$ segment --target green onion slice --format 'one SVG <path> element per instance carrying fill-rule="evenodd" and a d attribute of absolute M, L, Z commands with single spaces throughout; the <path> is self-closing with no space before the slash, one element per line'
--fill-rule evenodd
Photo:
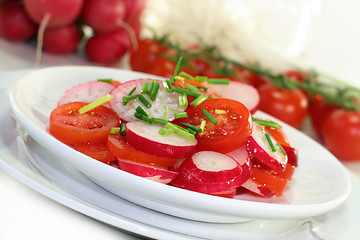
<path fill-rule="evenodd" d="M 98 79 L 96 80 L 100 82 L 113 83 L 113 79 L 109 78 L 107 79 Z"/>
<path fill-rule="evenodd" d="M 185 112 L 177 112 L 176 111 L 175 116 L 176 119 L 181 118 L 187 118 L 188 116 L 189 115 Z"/>
<path fill-rule="evenodd" d="M 215 125 L 219 122 L 205 109 L 202 109 L 201 111 L 209 120 L 211 122 Z"/>
<path fill-rule="evenodd" d="M 118 134 L 120 131 L 120 127 L 113 127 L 112 129 L 111 127 L 109 134 Z"/>
<path fill-rule="evenodd" d="M 194 126 L 194 125 L 182 122 L 181 124 L 187 127 L 189 128 L 187 129 L 191 129 L 199 133 L 203 131 L 204 130 L 200 127 Z M 206 121 L 205 122 L 206 124 Z"/>
<path fill-rule="evenodd" d="M 196 98 L 193 102 L 190 103 L 191 106 L 195 106 L 195 107 L 199 105 L 207 99 L 205 95 L 203 94 L 200 95 L 200 96 Z"/>
<path fill-rule="evenodd" d="M 280 125 L 278 123 L 266 120 L 254 118 L 252 119 L 254 123 L 255 122 L 263 126 L 266 126 L 271 127 L 277 129 L 281 128 L 280 127 Z"/>
<path fill-rule="evenodd" d="M 195 140 L 195 136 L 182 128 L 179 126 L 175 125 L 171 123 L 167 123 L 165 126 L 168 128 L 173 129 L 175 133 L 176 134 L 187 139 L 191 140 Z"/>
<path fill-rule="evenodd" d="M 201 94 L 194 92 L 193 92 L 189 90 L 178 87 L 176 87 L 175 86 L 174 91 L 182 94 L 186 94 L 188 96 L 195 98 L 199 97 Z"/>
<path fill-rule="evenodd" d="M 272 152 L 276 152 L 276 149 L 273 142 L 272 141 L 271 137 L 270 137 L 269 133 L 265 133 L 265 136 L 271 148 Z"/>
<path fill-rule="evenodd" d="M 120 128 L 120 135 L 125 136 L 126 136 L 126 123 L 121 123 Z"/>
<path fill-rule="evenodd" d="M 230 79 L 222 78 L 208 78 L 207 81 L 210 84 L 224 84 L 226 85 L 230 84 Z"/>
<path fill-rule="evenodd" d="M 109 94 L 106 95 L 86 105 L 78 110 L 79 113 L 82 114 L 83 114 L 103 104 L 108 102 L 114 97 Z"/>

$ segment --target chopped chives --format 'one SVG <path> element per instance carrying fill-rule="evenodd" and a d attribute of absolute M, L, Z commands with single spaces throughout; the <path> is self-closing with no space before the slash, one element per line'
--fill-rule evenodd
<path fill-rule="evenodd" d="M 283 154 L 285 157 L 287 155 L 285 151 L 282 146 L 278 143 L 276 144 L 277 146 Z"/>
<path fill-rule="evenodd" d="M 179 98 L 179 103 L 180 107 L 186 108 L 188 106 L 188 102 L 187 95 L 185 94 L 181 94 L 180 96 L 179 94 L 178 100 Z"/>
<path fill-rule="evenodd" d="M 227 111 L 225 110 L 220 109 L 216 109 L 214 110 L 215 114 L 227 114 Z"/>
<path fill-rule="evenodd" d="M 134 87 L 128 94 L 128 96 L 131 96 L 136 89 L 136 87 Z"/>
<path fill-rule="evenodd" d="M 142 85 L 141 93 L 146 94 L 148 93 L 148 82 L 144 81 Z"/>
<path fill-rule="evenodd" d="M 182 72 L 179 73 L 179 77 L 180 76 L 187 78 L 189 80 L 194 80 L 194 77 L 187 73 L 182 71 Z"/>
<path fill-rule="evenodd" d="M 197 92 L 195 93 L 199 92 L 199 90 L 196 86 L 186 83 L 185 86 L 187 89 L 193 92 Z"/>
<path fill-rule="evenodd" d="M 150 85 L 149 83 L 149 87 L 147 93 L 147 94 L 151 93 L 153 88 L 156 81 L 157 80 L 151 80 Z"/>
<path fill-rule="evenodd" d="M 203 82 L 208 80 L 208 77 L 206 76 L 195 76 L 195 80 L 199 82 Z"/>
<path fill-rule="evenodd" d="M 197 132 L 190 128 L 185 129 L 190 133 L 194 135 L 198 134 L 197 133 Z"/>
<path fill-rule="evenodd" d="M 170 133 L 174 133 L 175 132 L 173 128 L 167 128 L 159 130 L 159 134 L 162 135 L 169 134 Z"/>
<path fill-rule="evenodd" d="M 174 76 L 175 80 L 183 81 L 186 79 L 184 77 L 180 76 L 175 76 L 175 78 Z"/>
<path fill-rule="evenodd" d="M 112 129 L 111 127 L 109 134 L 118 134 L 120 131 L 120 127 L 113 127 Z"/>
<path fill-rule="evenodd" d="M 175 112 L 182 112 L 180 110 L 169 108 L 168 110 Z"/>
<path fill-rule="evenodd" d="M 137 94 L 135 95 L 127 96 L 123 96 L 122 99 L 123 99 L 123 103 L 121 104 L 125 105 L 130 101 L 135 99 L 138 98 L 139 95 Z"/>
<path fill-rule="evenodd" d="M 175 134 L 179 135 L 180 136 L 190 140 L 194 140 L 195 139 L 194 135 L 185 130 L 179 126 L 173 124 L 169 122 L 165 126 L 170 129 L 173 129 Z"/>
<path fill-rule="evenodd" d="M 120 135 L 125 136 L 126 136 L 126 123 L 121 123 L 120 128 Z"/>
<path fill-rule="evenodd" d="M 189 90 L 178 87 L 176 87 L 175 86 L 174 91 L 182 94 L 186 94 L 188 96 L 195 98 L 199 97 L 201 94 L 194 92 L 193 92 Z"/>
<path fill-rule="evenodd" d="M 203 94 L 200 95 L 200 96 L 196 98 L 193 102 L 190 103 L 191 106 L 195 106 L 195 107 L 199 105 L 207 99 L 205 95 Z"/>
<path fill-rule="evenodd" d="M 109 94 L 106 95 L 86 105 L 78 110 L 79 113 L 82 114 L 83 114 L 103 104 L 108 102 L 109 101 L 114 97 Z"/>
<path fill-rule="evenodd" d="M 151 106 L 151 105 L 146 99 L 143 95 L 138 95 L 138 99 L 143 103 L 146 108 L 150 108 Z"/>
<path fill-rule="evenodd" d="M 272 152 L 276 152 L 276 149 L 273 143 L 269 134 L 270 133 L 265 133 L 265 136 L 271 148 Z"/>
<path fill-rule="evenodd" d="M 252 119 L 254 123 L 255 122 L 263 126 L 266 126 L 271 127 L 277 129 L 281 128 L 279 127 L 281 126 L 277 123 L 270 121 L 261 119 L 254 118 Z"/>
<path fill-rule="evenodd" d="M 138 107 L 134 110 L 137 112 L 143 115 L 148 116 L 148 115 L 143 108 L 139 105 L 140 106 L 136 106 Z"/>
<path fill-rule="evenodd" d="M 208 89 L 208 87 L 197 86 L 198 89 L 201 89 L 207 91 Z"/>
<path fill-rule="evenodd" d="M 204 130 L 200 127 L 195 126 L 191 124 L 185 123 L 182 122 L 181 124 L 187 127 L 189 128 L 187 129 L 191 129 L 199 133 L 203 131 Z"/>
<path fill-rule="evenodd" d="M 222 78 L 208 78 L 207 81 L 210 84 L 230 84 L 230 79 Z"/>
<path fill-rule="evenodd" d="M 169 121 L 163 119 L 157 118 L 150 118 L 151 123 L 155 123 L 164 124 L 168 123 Z"/>
<path fill-rule="evenodd" d="M 176 114 L 175 112 L 175 117 L 176 119 L 181 118 L 187 118 L 188 116 L 189 115 L 185 112 L 177 112 Z"/>
<path fill-rule="evenodd" d="M 150 93 L 150 99 L 153 101 L 155 101 L 160 85 L 158 82 L 155 82 L 152 89 Z"/>
<path fill-rule="evenodd" d="M 109 78 L 107 79 L 97 79 L 97 81 L 101 82 L 112 83 L 113 81 L 113 79 Z"/>
<path fill-rule="evenodd" d="M 165 80 L 163 83 L 164 86 L 168 93 L 169 91 L 170 93 L 174 91 L 172 85 L 169 80 Z"/>
<path fill-rule="evenodd" d="M 209 120 L 211 122 L 215 125 L 219 122 L 205 109 L 202 109 L 201 111 Z"/>
<path fill-rule="evenodd" d="M 206 124 L 207 123 L 206 120 L 202 120 L 200 126 L 201 130 L 204 131 Z"/>
<path fill-rule="evenodd" d="M 173 85 L 175 82 L 175 76 L 177 76 L 181 67 L 183 57 L 179 57 L 179 58 L 176 65 L 173 76 L 170 78 L 170 81 Z"/>
<path fill-rule="evenodd" d="M 150 118 L 146 115 L 141 114 L 137 112 L 135 112 L 134 115 L 135 117 L 146 122 L 151 123 L 151 122 Z"/>

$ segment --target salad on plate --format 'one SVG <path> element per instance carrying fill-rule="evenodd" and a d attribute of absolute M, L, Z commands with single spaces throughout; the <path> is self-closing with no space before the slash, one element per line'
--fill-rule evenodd
<path fill-rule="evenodd" d="M 168 185 L 201 193 L 230 198 L 245 191 L 263 197 L 281 197 L 297 166 L 297 149 L 291 145 L 280 124 L 272 120 L 254 117 L 260 98 L 257 90 L 249 85 L 223 78 L 209 78 L 205 76 L 193 76 L 181 71 L 181 57 L 173 76 L 164 80 L 153 78 L 135 79 L 122 83 L 113 79 L 97 79 L 76 85 L 65 91 L 58 100 L 56 108 L 51 112 L 49 120 L 49 131 L 55 138 L 88 156 L 132 174 Z"/>

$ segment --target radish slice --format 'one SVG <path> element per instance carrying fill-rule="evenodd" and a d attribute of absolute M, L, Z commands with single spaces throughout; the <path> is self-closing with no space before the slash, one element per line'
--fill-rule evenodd
<path fill-rule="evenodd" d="M 77 101 L 90 103 L 110 93 L 114 88 L 114 86 L 108 83 L 104 82 L 96 81 L 91 81 L 93 82 L 88 82 L 77 85 L 65 91 L 58 101 L 58 106 L 71 102 L 77 102 Z"/>
<path fill-rule="evenodd" d="M 169 94 L 163 85 L 163 81 L 157 80 L 160 84 L 160 87 L 157 94 L 155 101 L 151 101 L 149 97 L 145 94 L 143 94 L 147 101 L 152 105 L 150 108 L 146 108 L 138 99 L 133 100 L 129 102 L 124 106 L 123 103 L 123 97 L 128 95 L 130 91 L 136 87 L 136 89 L 131 95 L 141 94 L 143 82 L 148 82 L 149 85 L 152 80 L 150 79 L 140 79 L 136 80 L 129 81 L 115 88 L 111 93 L 114 98 L 110 101 L 110 105 L 113 110 L 118 114 L 120 118 L 126 121 L 134 121 L 138 119 L 134 116 L 135 110 L 139 105 L 147 112 L 149 113 L 149 117 L 159 118 L 164 119 L 164 110 L 166 107 L 166 119 L 170 121 L 175 119 L 175 115 L 176 111 L 184 111 L 185 109 L 179 105 L 178 101 L 179 94 L 174 92 L 170 93 Z"/>
<path fill-rule="evenodd" d="M 242 83 L 235 81 L 231 81 L 229 85 L 224 85 L 220 84 L 215 86 L 211 85 L 213 87 L 216 92 L 224 97 L 231 99 L 236 100 L 244 104 L 249 110 L 253 115 L 256 111 L 257 111 L 260 100 L 260 96 L 257 89 L 250 85 Z"/>
<path fill-rule="evenodd" d="M 286 167 L 288 159 L 287 155 L 282 153 L 281 149 L 277 146 L 277 142 L 269 133 L 268 137 L 269 136 L 275 147 L 276 151 L 273 152 L 267 139 L 265 134 L 268 133 L 264 127 L 254 122 L 253 123 L 253 129 L 252 134 L 249 138 L 247 145 L 247 149 L 249 152 L 251 154 L 260 161 L 271 168 L 277 171 L 284 171 Z"/>
<path fill-rule="evenodd" d="M 252 165 L 249 153 L 246 148 L 245 146 L 244 146 L 237 149 L 226 154 L 227 155 L 231 157 L 237 161 L 242 169 L 242 173 L 241 176 L 243 180 L 243 183 L 245 183 L 250 177 L 252 173 Z"/>
<path fill-rule="evenodd" d="M 286 146 L 282 145 L 282 146 L 288 157 L 288 163 L 295 167 L 299 166 L 298 165 L 298 152 L 296 148 L 290 146 Z"/>
<path fill-rule="evenodd" d="M 225 191 L 213 193 L 211 195 L 222 197 L 229 198 L 233 198 L 235 195 L 237 191 L 237 188 L 233 188 L 235 189 L 231 189 L 227 191 Z"/>
<path fill-rule="evenodd" d="M 150 153 L 158 156 L 170 158 L 185 158 L 189 156 L 194 153 L 197 143 L 197 139 L 191 140 L 187 139 L 172 133 L 164 135 L 159 135 L 159 131 L 165 127 L 163 125 L 154 123 L 152 124 L 142 121 L 134 121 L 126 123 L 126 138 L 129 144 L 135 148 L 144 152 Z"/>
<path fill-rule="evenodd" d="M 210 151 L 200 151 L 184 161 L 179 170 L 179 175 L 171 183 L 171 185 L 193 191 L 210 194 L 231 190 L 241 185 L 244 181 L 242 178 L 242 169 L 238 163 L 233 158 L 221 153 Z"/>
<path fill-rule="evenodd" d="M 167 184 L 173 180 L 178 174 L 178 173 L 165 169 L 157 168 L 153 166 L 139 163 L 132 161 L 120 159 L 118 159 L 118 164 L 120 169 L 129 173 L 160 183 Z"/>

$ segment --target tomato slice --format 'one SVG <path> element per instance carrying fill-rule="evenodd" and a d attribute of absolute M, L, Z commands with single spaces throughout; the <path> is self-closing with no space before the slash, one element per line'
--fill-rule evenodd
<path fill-rule="evenodd" d="M 265 128 L 274 138 L 280 145 L 285 146 L 289 146 L 290 148 L 290 142 L 288 138 L 283 130 L 282 126 L 281 125 L 278 129 L 266 126 Z"/>
<path fill-rule="evenodd" d="M 119 117 L 114 111 L 104 106 L 97 107 L 83 114 L 78 113 L 79 109 L 88 104 L 84 102 L 74 102 L 60 105 L 52 111 L 50 115 L 49 132 L 59 140 L 66 144 L 89 143 L 95 143 L 106 142 L 110 129 L 119 125 Z"/>
<path fill-rule="evenodd" d="M 159 157 L 155 155 L 143 152 L 133 147 L 126 141 L 126 137 L 119 134 L 112 134 L 108 136 L 107 144 L 108 148 L 111 153 L 116 157 L 137 162 L 151 165 L 164 168 L 168 168 L 176 163 L 177 159 L 173 159 L 164 157 Z"/>
<path fill-rule="evenodd" d="M 251 116 L 249 110 L 241 103 L 232 99 L 220 98 L 216 98 L 214 99 L 208 99 L 196 107 L 190 106 L 187 108 L 188 118 L 180 119 L 180 122 L 185 122 L 197 126 L 201 125 L 202 120 L 206 120 L 206 125 L 203 132 L 199 133 L 196 137 L 198 141 L 198 150 L 210 150 L 225 153 L 229 152 L 245 144 L 252 131 Z M 213 124 L 202 112 L 203 108 L 207 111 L 218 121 L 217 124 Z M 224 113 L 216 113 L 215 110 L 219 110 Z"/>
<path fill-rule="evenodd" d="M 116 160 L 116 157 L 111 154 L 107 147 L 106 143 L 93 144 L 89 143 L 81 143 L 79 144 L 75 144 L 74 146 L 76 150 L 86 155 L 104 163 L 108 163 L 114 160 Z"/>

